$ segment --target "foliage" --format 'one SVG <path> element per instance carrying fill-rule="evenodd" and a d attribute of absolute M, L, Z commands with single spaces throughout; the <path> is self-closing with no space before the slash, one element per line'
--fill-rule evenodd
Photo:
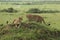
<path fill-rule="evenodd" d="M 58 34 L 60 31 L 58 33 L 57 30 L 56 31 L 50 31 L 49 28 L 47 28 L 48 26 L 45 26 L 46 25 L 40 24 L 40 23 L 32 23 L 32 22 L 31 23 L 28 23 L 28 25 L 26 26 L 26 23 L 22 23 L 21 27 L 20 28 L 15 28 L 14 26 L 12 27 L 10 26 L 7 27 L 7 26 L 5 26 L 2 28 L 2 30 L 0 30 L 0 40 L 53 40 L 53 39 L 56 39 L 56 37 L 60 37 L 60 35 Z M 55 34 L 57 34 L 55 35 Z M 53 38 L 51 39 L 51 38 Z M 1 29 L 1 28 L 0 28 Z M 56 33 L 57 32 L 57 33 Z"/>
<path fill-rule="evenodd" d="M 0 10 L 0 12 L 4 12 L 13 13 L 18 11 L 12 8 L 10 8 L 6 9 Z"/>
<path fill-rule="evenodd" d="M 26 12 L 29 13 L 40 13 L 40 10 L 36 8 L 31 8 L 33 9 L 30 9 Z"/>
<path fill-rule="evenodd" d="M 37 8 L 33 8 L 31 9 L 30 9 L 26 12 L 29 13 L 59 13 L 60 11 L 56 10 L 49 10 L 51 9 L 47 10 L 43 10 L 45 9 L 41 10 Z"/>

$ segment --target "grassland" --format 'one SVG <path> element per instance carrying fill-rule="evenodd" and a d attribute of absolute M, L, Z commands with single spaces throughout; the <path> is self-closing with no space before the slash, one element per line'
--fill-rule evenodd
<path fill-rule="evenodd" d="M 25 12 L 31 8 L 38 8 L 42 10 L 43 9 L 43 10 L 49 10 L 49 9 L 52 9 L 52 10 L 59 10 L 60 11 L 60 5 L 59 4 L 57 5 L 57 4 L 44 4 L 44 5 L 2 5 L 0 6 L 0 10 L 2 10 L 2 9 L 6 9 L 11 7 L 13 7 L 14 9 L 18 10 L 18 13 L 7 13 L 7 12 L 0 12 L 0 24 L 4 24 L 5 25 L 7 20 L 9 21 L 9 23 L 12 23 L 13 20 L 16 18 L 20 16 L 22 16 L 23 17 L 23 22 L 25 22 L 26 21 L 26 15 L 27 13 Z M 39 13 L 36 13 L 36 15 L 39 15 L 43 17 L 48 25 L 50 23 L 52 25 L 48 26 L 51 30 L 54 30 L 54 27 L 55 29 L 60 30 L 60 18 L 59 17 L 60 17 L 60 13 L 44 13 L 42 14 L 42 13 L 40 14 Z M 14 39 L 11 39 L 13 34 L 13 33 L 11 35 L 9 34 L 7 36 L 6 35 L 2 36 L 1 40 L 4 40 L 3 37 L 5 38 L 5 40 L 6 40 L 7 37 L 7 40 L 14 40 Z M 20 34 L 19 33 L 16 35 L 15 33 L 14 36 L 17 37 L 17 36 L 20 37 L 21 36 L 21 37 L 24 36 L 24 33 L 22 32 Z M 29 33 L 29 37 L 30 37 L 30 35 L 34 35 Z M 52 38 L 53 40 L 55 40 L 55 39 Z M 18 40 L 18 39 L 15 39 L 15 40 Z M 56 40 L 59 40 L 59 39 L 56 39 Z M 33 15 L 34 13 L 32 13 Z M 28 36 L 25 36 L 28 37 Z M 20 35 L 20 34 L 22 34 Z M 9 35 L 9 37 L 8 36 Z M 33 40 L 35 40 L 33 39 Z M 27 35 L 27 34 L 26 34 Z M 34 38 L 34 37 L 33 37 Z"/>
<path fill-rule="evenodd" d="M 54 10 L 60 10 L 59 7 L 60 9 L 60 5 L 55 5 L 57 4 L 52 5 L 54 4 L 48 4 L 50 5 L 46 4 L 44 5 L 2 5 L 1 4 L 0 9 L 4 9 L 12 7 L 17 10 L 18 10 L 18 13 L 13 13 L 1 12 L 0 15 L 0 25 L 1 23 L 6 24 L 4 23 L 8 20 L 11 22 L 16 18 L 20 16 L 23 16 L 24 19 L 27 18 L 24 16 L 28 13 L 24 13 L 31 8 L 37 8 L 45 10 L 53 9 Z M 46 13 L 40 14 L 37 13 L 37 15 L 41 15 L 43 17 L 48 17 L 46 18 L 45 19 L 46 23 L 50 23 L 52 27 L 60 29 L 59 28 L 60 24 L 59 26 L 60 21 L 59 23 L 60 17 L 59 19 L 60 14 L 58 13 L 48 13 L 44 14 Z M 26 20 L 22 20 L 24 21 Z M 33 14 L 33 13 L 32 12 L 32 14 Z"/>

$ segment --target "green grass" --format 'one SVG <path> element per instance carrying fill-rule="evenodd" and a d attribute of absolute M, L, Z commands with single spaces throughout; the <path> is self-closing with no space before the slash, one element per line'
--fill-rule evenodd
<path fill-rule="evenodd" d="M 31 8 L 37 8 L 45 10 L 53 9 L 54 10 L 60 10 L 59 7 L 60 9 L 60 5 L 59 4 L 55 5 L 57 4 L 51 4 L 47 5 L 49 4 L 46 4 L 42 5 L 2 5 L 1 4 L 0 9 L 6 9 L 10 7 L 14 7 L 13 8 L 18 10 L 19 12 L 18 13 L 14 13 L 10 14 L 5 12 L 1 12 L 0 15 L 0 24 L 2 24 L 3 23 L 4 25 L 7 20 L 11 22 L 10 23 L 16 18 L 20 16 L 23 16 L 24 20 L 23 21 L 27 20 L 26 19 L 25 15 L 27 14 L 25 12 Z M 60 20 L 59 16 L 60 18 L 60 14 L 54 13 L 55 14 L 51 13 L 47 14 L 49 13 L 43 14 L 45 13 L 41 14 L 37 14 L 37 15 L 41 15 L 43 17 L 47 17 L 45 18 L 44 18 L 46 22 L 46 23 L 50 23 L 52 28 L 55 28 L 60 29 L 59 26 L 60 26 L 59 22 L 60 24 L 59 20 Z"/>
<path fill-rule="evenodd" d="M 51 28 L 58 28 L 56 29 L 60 30 L 60 20 L 59 22 L 60 18 L 59 19 L 60 15 L 59 13 L 57 14 L 58 13 L 54 14 L 49 14 L 45 13 L 47 14 L 36 14 L 41 16 L 44 17 L 45 20 L 48 25 L 50 23 L 51 24 Z M 22 14 L 11 14 L 13 15 L 7 14 L 0 14 L 0 24 L 6 24 L 7 19 L 9 22 L 9 24 L 10 22 L 11 24 L 14 19 L 19 17 L 20 16 L 24 17 L 23 18 L 23 21 L 26 21 L 26 14 L 20 15 Z M 45 17 L 46 17 L 46 18 L 45 19 Z"/>
<path fill-rule="evenodd" d="M 12 22 L 15 18 L 17 18 L 20 16 L 23 18 L 23 22 L 25 22 L 27 19 L 26 19 L 26 15 L 27 13 L 25 13 L 26 11 L 29 10 L 30 8 L 38 8 L 42 10 L 43 9 L 43 10 L 49 10 L 49 9 L 58 10 L 60 11 L 60 5 L 58 4 L 57 6 L 56 4 L 44 4 L 44 5 L 2 5 L 0 6 L 0 10 L 2 10 L 2 9 L 6 9 L 11 7 L 13 7 L 14 9 L 18 10 L 18 13 L 7 13 L 7 12 L 0 12 L 0 24 L 4 24 L 5 26 L 7 20 L 9 21 L 9 23 L 12 23 Z M 21 28 L 16 30 L 16 29 L 13 29 L 13 28 L 11 30 L 9 30 L 9 32 L 11 31 L 11 34 L 8 33 L 8 34 L 5 34 L 5 35 L 1 36 L 0 40 L 14 40 L 14 38 L 16 38 L 15 40 L 19 40 L 21 36 L 21 38 L 24 38 L 26 40 L 26 38 L 31 39 L 32 36 L 32 40 L 38 40 L 36 38 L 37 35 L 39 35 L 39 33 L 35 34 L 34 32 L 37 31 L 32 29 L 32 30 L 26 29 L 23 31 L 23 29 Z M 60 30 L 60 18 L 59 18 L 60 17 L 60 13 L 47 13 L 45 14 L 44 12 L 43 14 L 36 14 L 36 15 L 39 15 L 43 17 L 48 25 L 49 23 L 51 24 L 50 26 L 46 26 L 51 29 L 50 30 L 54 30 L 54 29 Z M 51 38 L 52 40 L 59 40 L 60 37 L 58 39 Z M 34 14 L 33 12 L 32 14 Z M 26 34 L 25 32 L 27 32 Z M 24 32 L 24 31 L 26 31 Z M 33 30 L 33 31 L 32 31 Z"/>

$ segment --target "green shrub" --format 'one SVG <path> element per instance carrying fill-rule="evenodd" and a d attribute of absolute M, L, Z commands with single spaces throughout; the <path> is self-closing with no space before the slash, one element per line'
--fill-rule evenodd
<path fill-rule="evenodd" d="M 29 13 L 40 13 L 40 10 L 36 8 L 31 8 L 33 9 L 30 9 L 26 12 Z"/>
<path fill-rule="evenodd" d="M 60 11 L 56 10 L 49 10 L 51 9 L 47 10 L 41 10 L 37 8 L 34 8 L 30 9 L 26 12 L 29 13 L 59 13 Z"/>
<path fill-rule="evenodd" d="M 0 12 L 7 12 L 11 13 L 18 12 L 18 11 L 12 8 L 10 8 L 6 9 L 0 10 Z"/>
<path fill-rule="evenodd" d="M 55 34 L 60 34 L 60 31 L 58 31 L 58 33 L 56 33 L 57 32 L 57 30 L 54 31 L 52 31 L 48 29 L 48 26 L 45 25 L 44 24 L 36 23 L 35 22 L 33 23 L 33 22 L 29 22 L 28 25 L 26 26 L 27 23 L 22 23 L 21 27 L 17 29 L 18 28 L 12 27 L 11 28 L 9 27 L 9 29 L 8 30 L 4 27 L 2 30 L 2 31 L 0 30 L 0 40 L 53 40 L 56 39 L 56 37 L 60 37 L 59 35 L 55 35 Z M 1 28 L 0 28 L 1 29 Z M 4 33 L 4 34 L 3 34 Z M 2 35 L 1 35 L 2 34 Z"/>

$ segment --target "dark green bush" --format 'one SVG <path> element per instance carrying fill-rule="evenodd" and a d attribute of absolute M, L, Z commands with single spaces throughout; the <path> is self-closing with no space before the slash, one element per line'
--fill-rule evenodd
<path fill-rule="evenodd" d="M 60 11 L 56 10 L 41 10 L 37 8 L 33 8 L 31 9 L 30 9 L 26 12 L 29 13 L 59 13 Z"/>
<path fill-rule="evenodd" d="M 40 10 L 36 8 L 31 8 L 33 9 L 30 9 L 26 12 L 29 13 L 40 13 Z"/>
<path fill-rule="evenodd" d="M 7 12 L 11 13 L 18 12 L 18 11 L 12 8 L 10 8 L 6 9 L 0 10 L 0 12 Z"/>

